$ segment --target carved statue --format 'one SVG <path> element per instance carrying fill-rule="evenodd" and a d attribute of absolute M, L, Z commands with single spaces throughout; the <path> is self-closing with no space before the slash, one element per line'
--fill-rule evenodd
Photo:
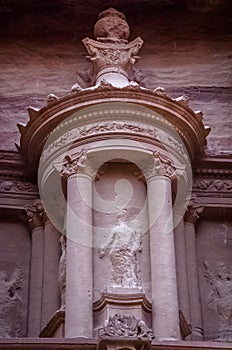
<path fill-rule="evenodd" d="M 58 277 L 59 289 L 60 287 L 61 303 L 60 310 L 63 311 L 65 310 L 66 302 L 65 304 L 66 285 L 66 237 L 65 235 L 61 235 L 59 242 L 60 242 L 61 248 L 61 255 L 59 265 Z"/>
<path fill-rule="evenodd" d="M 23 316 L 22 300 L 18 293 L 18 292 L 22 287 L 24 280 L 21 267 L 18 264 L 12 274 L 9 280 L 5 271 L 0 271 L 0 337 L 5 338 L 15 337 L 19 337 L 21 328 L 22 314 Z"/>
<path fill-rule="evenodd" d="M 123 221 L 121 214 L 118 217 L 116 226 L 112 230 L 109 236 L 109 238 L 105 246 L 100 251 L 100 257 L 103 258 L 105 254 L 105 250 L 110 247 L 109 255 L 112 267 L 111 283 L 113 287 L 135 288 L 139 286 L 138 276 L 139 264 L 137 255 L 141 250 L 141 234 L 139 230 L 135 230 L 128 226 L 128 224 Z"/>
<path fill-rule="evenodd" d="M 203 261 L 201 266 L 203 271 L 204 276 L 208 282 L 211 286 L 211 290 L 208 296 L 208 306 L 217 312 L 220 331 L 219 338 L 216 340 L 223 341 L 232 341 L 232 275 L 227 269 L 223 263 L 218 264 L 218 270 L 216 274 L 212 273 L 207 265 L 206 261 Z"/>

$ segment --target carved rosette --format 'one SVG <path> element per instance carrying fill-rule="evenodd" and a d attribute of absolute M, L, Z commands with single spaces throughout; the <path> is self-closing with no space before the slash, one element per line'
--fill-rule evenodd
<path fill-rule="evenodd" d="M 197 221 L 200 216 L 201 213 L 203 212 L 204 208 L 203 204 L 198 202 L 197 199 L 198 198 L 194 195 L 193 194 L 191 198 L 185 214 L 185 222 L 191 223 L 191 224 L 195 225 Z"/>
<path fill-rule="evenodd" d="M 176 171 L 176 169 L 174 165 L 170 159 L 162 155 L 158 152 L 154 152 L 153 155 L 153 160 L 152 165 L 149 166 L 145 171 L 146 178 L 148 179 L 155 176 L 163 176 L 167 177 L 171 179 L 174 178 Z"/>

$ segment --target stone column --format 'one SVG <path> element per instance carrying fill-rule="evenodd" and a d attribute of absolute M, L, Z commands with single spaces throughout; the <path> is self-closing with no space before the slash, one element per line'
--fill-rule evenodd
<path fill-rule="evenodd" d="M 42 297 L 43 275 L 43 267 L 44 245 L 44 234 L 42 216 L 43 209 L 40 200 L 35 200 L 32 206 L 25 208 L 28 218 L 29 225 L 31 230 L 31 257 L 30 276 L 29 299 L 29 306 L 28 329 L 28 337 L 38 337 L 40 333 L 41 329 L 42 307 Z"/>
<path fill-rule="evenodd" d="M 179 223 L 177 225 L 174 230 L 175 245 L 176 267 L 177 273 L 177 277 L 178 295 L 179 307 L 183 314 L 188 324 L 191 324 L 189 300 L 188 279 L 187 272 L 186 249 L 185 246 L 185 233 L 184 222 L 183 218 L 178 218 Z"/>
<path fill-rule="evenodd" d="M 43 289 L 42 312 L 42 328 L 46 325 L 55 312 L 59 309 L 60 305 L 60 293 L 58 281 L 58 274 L 60 255 L 60 242 L 59 244 L 60 233 L 53 225 L 49 219 L 45 212 L 43 213 L 44 229 L 44 260 L 43 283 Z"/>
<path fill-rule="evenodd" d="M 152 302 L 152 312 L 153 330 L 157 340 L 175 340 L 180 339 L 178 302 L 174 245 L 173 225 L 172 202 L 171 177 L 174 174 L 175 170 L 170 161 L 160 155 L 157 151 L 154 155 L 154 161 L 152 166 L 148 169 L 147 176 L 147 188 L 150 234 L 150 248 L 151 270 Z"/>
<path fill-rule="evenodd" d="M 187 264 L 187 268 L 189 291 L 190 307 L 192 330 L 192 340 L 202 340 L 204 336 L 203 334 L 202 321 L 202 317 L 201 308 L 199 287 L 198 274 L 197 259 L 196 250 L 196 240 L 195 225 L 200 213 L 203 211 L 203 207 L 194 200 L 191 200 L 188 207 L 187 211 L 185 215 L 185 240 L 186 248 Z"/>
<path fill-rule="evenodd" d="M 87 156 L 84 150 L 74 160 L 66 156 L 61 173 L 67 180 L 67 218 L 66 225 L 67 239 L 66 262 L 66 304 L 65 327 L 65 337 L 71 338 L 76 337 L 82 337 L 91 338 L 93 335 L 93 307 L 92 292 L 93 294 L 92 279 L 92 178 L 89 167 L 87 165 Z"/>

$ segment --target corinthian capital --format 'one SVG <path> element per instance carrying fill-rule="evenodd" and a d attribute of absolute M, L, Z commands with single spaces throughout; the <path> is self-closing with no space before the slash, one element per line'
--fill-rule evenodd
<path fill-rule="evenodd" d="M 29 226 L 32 231 L 37 227 L 42 226 L 43 226 L 43 221 L 44 209 L 41 201 L 39 200 L 35 200 L 32 205 L 28 206 L 25 207 L 25 209 L 27 216 Z"/>
<path fill-rule="evenodd" d="M 153 159 L 152 164 L 145 172 L 147 178 L 154 176 L 165 176 L 171 178 L 174 176 L 176 169 L 171 160 L 166 157 L 162 155 L 158 152 L 154 152 L 153 155 Z"/>
<path fill-rule="evenodd" d="M 67 179 L 70 175 L 78 173 L 91 173 L 91 169 L 88 163 L 87 158 L 87 152 L 86 150 L 82 150 L 75 158 L 70 157 L 72 156 L 66 155 L 63 161 L 61 172 L 61 176 Z"/>
<path fill-rule="evenodd" d="M 198 198 L 194 195 L 193 194 L 191 198 L 185 214 L 185 222 L 191 223 L 191 224 L 195 225 L 197 221 L 200 216 L 201 213 L 203 212 L 204 208 L 203 204 L 198 202 L 197 199 Z"/>

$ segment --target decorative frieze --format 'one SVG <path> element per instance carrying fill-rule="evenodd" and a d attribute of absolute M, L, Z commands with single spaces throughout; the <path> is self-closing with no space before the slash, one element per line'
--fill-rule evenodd
<path fill-rule="evenodd" d="M 227 178 L 215 178 L 211 177 L 213 178 L 196 178 L 193 184 L 193 189 L 194 191 L 213 192 L 231 192 L 232 190 L 232 180 Z"/>
<path fill-rule="evenodd" d="M 113 122 L 109 121 L 107 122 L 103 122 L 91 124 L 85 126 L 73 128 L 73 129 L 65 132 L 54 141 L 51 143 L 44 149 L 40 159 L 43 163 L 52 153 L 66 145 L 77 140 L 81 140 L 83 138 L 93 135 L 97 135 L 107 133 L 130 133 L 137 134 L 147 136 L 154 138 L 159 139 L 158 130 L 151 126 L 147 126 L 140 123 L 130 122 L 124 123 L 126 122 Z M 174 139 L 170 137 L 167 141 L 167 143 L 170 142 L 175 143 L 175 140 L 171 140 Z M 180 149 L 179 143 L 177 148 Z"/>
<path fill-rule="evenodd" d="M 150 340 L 155 337 L 154 336 L 151 330 L 147 327 L 146 323 L 142 320 L 137 319 L 133 316 L 131 316 L 115 314 L 113 317 L 109 317 L 109 319 L 105 321 L 103 327 L 99 329 L 99 336 L 101 337 L 105 336 L 114 337 L 129 337 L 146 338 Z"/>
<path fill-rule="evenodd" d="M 25 182 L 18 180 L 8 179 L 4 177 L 1 177 L 0 180 L 0 191 L 3 192 L 14 192 L 18 193 L 23 192 L 37 193 L 37 186 L 30 183 L 31 182 L 25 181 Z"/>

